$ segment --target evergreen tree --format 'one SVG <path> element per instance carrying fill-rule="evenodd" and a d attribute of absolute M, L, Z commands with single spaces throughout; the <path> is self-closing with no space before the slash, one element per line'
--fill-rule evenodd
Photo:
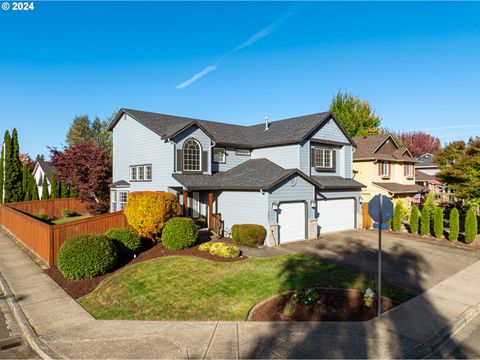
<path fill-rule="evenodd" d="M 415 205 L 413 205 L 411 209 L 410 220 L 410 229 L 412 234 L 418 234 L 419 218 L 419 211 L 417 206 Z"/>
<path fill-rule="evenodd" d="M 430 234 L 430 226 L 431 228 L 430 219 L 430 212 L 428 207 L 426 206 L 425 205 L 422 209 L 421 214 L 421 235 L 424 236 L 429 236 Z"/>
<path fill-rule="evenodd" d="M 11 182 L 9 181 L 10 175 L 10 168 L 11 146 L 11 139 L 9 131 L 7 129 L 4 136 L 4 168 L 3 191 L 3 195 L 4 203 L 10 202 L 11 192 Z"/>
<path fill-rule="evenodd" d="M 68 187 L 66 186 L 64 182 L 60 182 L 60 194 L 61 198 L 69 198 L 70 196 Z"/>
<path fill-rule="evenodd" d="M 473 208 L 472 208 L 467 211 L 465 222 L 465 242 L 468 244 L 472 243 L 475 240 L 477 233 L 478 228 L 477 219 L 475 212 Z"/>
<path fill-rule="evenodd" d="M 457 209 L 458 208 L 453 208 L 451 212 L 450 211 L 449 224 L 449 240 L 451 241 L 455 241 L 458 239 L 459 231 L 459 213 Z"/>
<path fill-rule="evenodd" d="M 47 176 L 44 176 L 42 186 L 42 193 L 41 200 L 45 200 L 49 198 L 48 184 L 47 180 Z"/>
<path fill-rule="evenodd" d="M 4 142 L 2 142 L 1 152 L 0 161 L 0 204 L 3 203 L 3 195 L 4 177 L 4 155 L 5 157 L 4 150 Z"/>
<path fill-rule="evenodd" d="M 51 187 L 50 198 L 53 199 L 59 198 L 59 185 L 57 181 L 55 172 L 53 172 L 50 180 L 51 182 Z"/>
<path fill-rule="evenodd" d="M 24 199 L 24 194 L 22 188 L 22 164 L 20 160 L 19 152 L 18 133 L 15 127 L 12 132 L 12 138 L 11 151 L 9 165 L 9 178 L 11 189 L 10 200 L 14 202 L 23 201 Z"/>
<path fill-rule="evenodd" d="M 400 231 L 401 229 L 403 215 L 403 211 L 401 201 L 402 200 L 398 201 L 397 201 L 396 205 L 395 205 L 393 217 L 392 228 L 395 231 Z"/>
<path fill-rule="evenodd" d="M 30 174 L 30 188 L 31 200 L 39 200 L 39 197 L 38 188 L 34 177 L 33 174 Z"/>
<path fill-rule="evenodd" d="M 441 207 L 437 206 L 434 211 L 434 220 L 433 218 L 434 224 L 434 234 L 436 238 L 442 238 L 443 236 L 444 225 L 443 223 L 444 219 L 444 215 L 443 210 Z"/>
<path fill-rule="evenodd" d="M 22 191 L 24 195 L 25 196 L 29 190 L 29 171 L 27 166 L 24 162 L 22 165 Z"/>

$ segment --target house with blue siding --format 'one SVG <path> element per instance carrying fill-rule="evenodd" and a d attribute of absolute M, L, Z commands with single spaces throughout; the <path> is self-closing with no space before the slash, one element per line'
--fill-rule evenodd
<path fill-rule="evenodd" d="M 356 145 L 330 112 L 320 113 L 275 121 L 271 121 L 251 126 L 244 126 L 127 109 L 120 109 L 109 128 L 113 135 L 113 181 L 111 185 L 111 211 L 122 210 L 127 202 L 129 193 L 136 191 L 166 191 L 174 193 L 178 198 L 185 216 L 196 218 L 205 217 L 210 228 L 228 233 L 234 224 L 261 224 L 267 229 L 266 246 L 273 246 L 287 242 L 315 238 L 325 233 L 356 228 L 361 222 L 361 194 L 362 184 L 353 179 L 352 160 Z"/>

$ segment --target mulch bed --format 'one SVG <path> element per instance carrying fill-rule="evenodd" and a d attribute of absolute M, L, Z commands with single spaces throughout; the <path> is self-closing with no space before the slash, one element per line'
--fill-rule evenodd
<path fill-rule="evenodd" d="M 365 307 L 363 293 L 353 290 L 327 289 L 316 289 L 319 296 L 315 303 L 308 305 L 303 305 L 292 299 L 293 292 L 288 292 L 271 298 L 252 310 L 249 320 L 254 321 L 366 321 L 370 320 L 376 316 L 376 307 Z M 391 309 L 398 304 L 388 299 L 382 298 L 382 313 Z"/>
<path fill-rule="evenodd" d="M 153 243 L 149 240 L 144 240 L 143 251 L 135 258 L 120 264 L 112 271 L 103 275 L 91 279 L 79 280 L 69 280 L 64 278 L 56 266 L 43 271 L 48 275 L 73 298 L 77 299 L 90 293 L 97 287 L 99 283 L 126 267 L 144 261 L 167 256 L 194 256 L 218 262 L 233 262 L 245 260 L 248 256 L 242 255 L 236 258 L 225 258 L 212 255 L 207 252 L 198 251 L 198 245 L 192 248 L 182 250 L 174 251 L 166 249 L 161 242 Z"/>

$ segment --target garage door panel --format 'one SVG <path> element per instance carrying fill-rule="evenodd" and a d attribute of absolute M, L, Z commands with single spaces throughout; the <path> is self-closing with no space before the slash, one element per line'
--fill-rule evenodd
<path fill-rule="evenodd" d="M 296 202 L 294 203 L 285 203 L 280 205 L 278 211 L 279 237 L 279 242 L 282 243 L 292 241 L 305 239 L 305 204 L 302 202 Z"/>
<path fill-rule="evenodd" d="M 317 201 L 318 220 L 318 224 L 320 228 L 320 233 L 324 233 L 336 231 L 355 229 L 355 199 L 336 199 L 334 200 L 327 200 Z"/>

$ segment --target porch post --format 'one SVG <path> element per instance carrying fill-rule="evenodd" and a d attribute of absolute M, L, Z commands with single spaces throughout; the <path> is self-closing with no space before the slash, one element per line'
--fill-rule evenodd
<path fill-rule="evenodd" d="M 211 191 L 209 191 L 208 198 L 208 228 L 210 229 L 214 228 L 212 227 L 213 223 L 213 192 Z"/>
<path fill-rule="evenodd" d="M 188 191 L 184 189 L 183 192 L 183 216 L 186 217 L 188 216 Z"/>

